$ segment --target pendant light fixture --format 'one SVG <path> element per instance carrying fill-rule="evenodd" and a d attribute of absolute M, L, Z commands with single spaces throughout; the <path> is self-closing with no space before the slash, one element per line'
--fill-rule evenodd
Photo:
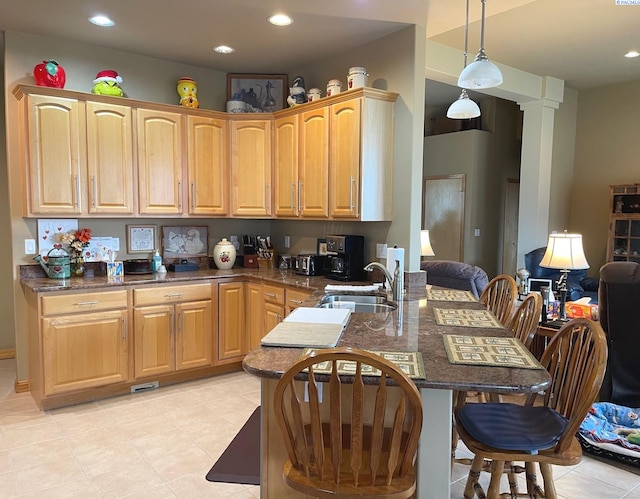
<path fill-rule="evenodd" d="M 468 119 L 480 116 L 481 112 L 476 102 L 470 99 L 465 89 L 463 88 L 459 98 L 449 106 L 447 113 L 447 117 L 453 119 Z M 468 45 L 468 34 L 469 12 L 469 0 L 467 0 L 466 7 L 465 35 L 464 48 L 464 64 L 463 69 L 467 67 Z"/>
<path fill-rule="evenodd" d="M 482 6 L 481 33 L 481 46 L 479 51 L 473 62 L 463 70 L 458 79 L 458 86 L 467 89 L 480 89 L 496 87 L 503 83 L 503 78 L 501 72 L 497 66 L 488 59 L 484 49 L 485 4 L 487 0 L 481 0 Z"/>

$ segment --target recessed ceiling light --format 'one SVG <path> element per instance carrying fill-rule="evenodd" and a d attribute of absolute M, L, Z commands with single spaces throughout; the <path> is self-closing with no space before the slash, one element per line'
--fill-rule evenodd
<path fill-rule="evenodd" d="M 293 19 L 290 17 L 284 14 L 277 14 L 272 16 L 271 16 L 267 19 L 269 23 L 270 23 L 277 26 L 287 26 L 293 23 Z"/>
<path fill-rule="evenodd" d="M 640 52 L 633 50 L 631 50 L 625 54 L 625 57 L 630 58 L 634 58 L 640 56 Z"/>
<path fill-rule="evenodd" d="M 218 46 L 213 49 L 216 53 L 223 54 L 230 54 L 235 52 L 235 49 L 231 47 L 225 45 L 222 45 Z"/>
<path fill-rule="evenodd" d="M 116 24 L 113 20 L 106 16 L 102 15 L 95 15 L 97 16 L 90 17 L 89 20 L 92 24 L 103 27 L 110 27 L 115 25 Z"/>

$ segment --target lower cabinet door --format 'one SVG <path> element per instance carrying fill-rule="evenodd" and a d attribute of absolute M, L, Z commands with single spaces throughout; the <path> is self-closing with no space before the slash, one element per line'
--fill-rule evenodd
<path fill-rule="evenodd" d="M 219 294 L 218 298 L 219 314 L 218 362 L 241 360 L 248 350 L 248 340 L 245 325 L 245 282 L 219 283 Z"/>
<path fill-rule="evenodd" d="M 138 378 L 173 372 L 175 368 L 174 329 L 174 305 L 160 305 L 156 306 L 142 307 L 134 309 L 134 332 L 135 340 L 134 351 L 135 378 Z"/>
<path fill-rule="evenodd" d="M 129 333 L 127 329 L 127 310 L 122 310 L 110 311 L 85 314 L 43 318 L 43 330 L 44 394 L 49 395 L 128 381 L 129 376 L 129 367 L 128 351 Z"/>
<path fill-rule="evenodd" d="M 212 362 L 213 352 L 213 324 L 212 301 L 205 301 L 186 303 L 176 305 L 176 370 L 210 366 Z"/>

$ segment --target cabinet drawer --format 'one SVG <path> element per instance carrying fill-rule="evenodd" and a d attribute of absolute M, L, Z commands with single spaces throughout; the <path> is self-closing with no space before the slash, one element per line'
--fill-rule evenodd
<path fill-rule="evenodd" d="M 141 306 L 155 304 L 173 303 L 180 302 L 202 300 L 210 300 L 212 297 L 211 287 L 210 283 L 197 284 L 172 286 L 151 287 L 133 290 L 133 297 L 134 306 Z"/>
<path fill-rule="evenodd" d="M 284 305 L 285 301 L 284 294 L 285 296 L 285 292 L 284 288 L 263 284 L 262 289 L 264 301 L 281 305 Z"/>
<path fill-rule="evenodd" d="M 127 290 L 123 290 L 67 294 L 60 294 L 43 296 L 41 301 L 42 307 L 42 315 L 47 315 L 97 311 L 110 309 L 123 308 L 127 308 Z"/>
<path fill-rule="evenodd" d="M 287 306 L 294 308 L 302 305 L 303 302 L 307 300 L 310 296 L 312 292 L 306 291 L 296 290 L 290 289 L 286 289 L 286 302 Z"/>

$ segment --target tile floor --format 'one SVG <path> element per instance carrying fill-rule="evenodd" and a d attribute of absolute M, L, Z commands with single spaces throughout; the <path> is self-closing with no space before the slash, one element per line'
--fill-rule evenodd
<path fill-rule="evenodd" d="M 15 360 L 0 360 L 0 498 L 84 499 L 103 498 L 259 498 L 259 487 L 205 481 L 206 474 L 260 402 L 259 381 L 250 375 L 240 372 L 158 389 L 150 392 L 122 396 L 44 412 L 38 410 L 30 395 L 14 393 Z M 640 476 L 586 456 L 582 463 L 572 468 L 556 468 L 554 472 L 559 496 L 563 499 L 605 499 L 640 498 Z M 456 464 L 453 474 L 451 498 L 462 498 L 466 468 Z M 469 454 L 460 448 L 459 455 Z"/>

